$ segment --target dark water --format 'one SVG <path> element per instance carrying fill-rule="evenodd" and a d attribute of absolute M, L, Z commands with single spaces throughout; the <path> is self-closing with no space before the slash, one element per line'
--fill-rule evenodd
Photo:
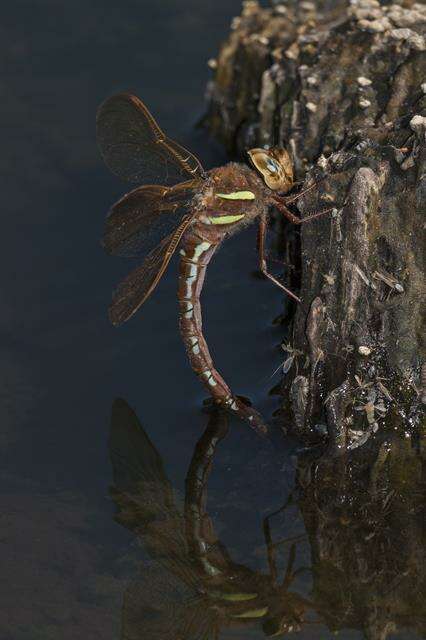
<path fill-rule="evenodd" d="M 148 554 L 136 542 L 134 517 L 123 526 L 113 521 L 117 508 L 108 491 L 113 479 L 108 440 L 114 399 L 122 397 L 135 412 L 118 403 L 113 422 L 116 491 L 140 496 L 145 510 L 147 497 L 136 480 L 158 451 L 166 469 L 150 479 L 156 492 L 166 485 L 165 475 L 181 495 L 195 444 L 212 418 L 200 411 L 204 393 L 187 362 L 177 329 L 176 263 L 172 264 L 156 293 L 138 316 L 118 331 L 110 326 L 106 312 L 113 285 L 133 267 L 126 261 L 107 257 L 99 245 L 104 216 L 111 203 L 128 188 L 103 168 L 94 141 L 94 117 L 99 102 L 119 90 L 131 90 L 144 99 L 168 133 L 195 151 L 208 169 L 227 160 L 219 146 L 194 126 L 204 110 L 203 93 L 209 73 L 205 61 L 215 54 L 241 4 L 236 0 L 210 2 L 78 2 L 18 2 L 9 6 L 2 20 L 3 200 L 1 331 L 3 340 L 1 408 L 2 470 L 2 570 L 0 640 L 149 638 L 148 632 L 134 621 L 134 608 L 122 607 L 133 577 L 143 604 L 148 594 L 167 593 Z M 252 580 L 263 599 L 278 597 L 270 578 L 252 576 L 269 573 L 262 520 L 284 504 L 294 490 L 297 462 L 294 446 L 277 435 L 264 443 L 236 420 L 216 452 L 208 489 L 208 513 L 213 520 L 215 535 L 227 548 L 228 565 L 221 554 L 222 590 L 238 581 L 237 593 Z M 282 304 L 280 292 L 252 275 L 256 266 L 255 229 L 250 229 L 227 243 L 210 267 L 203 300 L 207 338 L 220 369 L 235 391 L 248 396 L 268 418 L 277 405 L 268 395 L 273 369 L 280 364 L 282 330 L 271 325 Z M 371 612 L 360 612 L 331 624 L 303 626 L 299 638 L 332 638 L 331 627 L 339 630 L 344 639 L 361 637 L 362 622 Z M 298 501 L 275 519 L 273 535 L 282 538 L 307 533 Z M 221 626 L 223 637 L 264 638 L 261 623 L 255 618 L 247 626 Z M 313 563 L 307 535 L 296 542 L 294 569 Z M 297 575 L 290 588 L 308 599 L 312 590 L 312 570 Z M 286 544 L 277 561 L 281 584 L 292 544 Z M 145 580 L 140 587 L 140 562 L 149 560 Z M 318 619 L 318 603 L 308 607 L 307 619 Z M 136 415 L 153 444 L 144 444 Z M 321 608 L 341 611 L 331 597 Z M 166 556 L 177 539 L 168 546 L 153 550 Z M 151 512 L 152 521 L 170 516 Z M 175 637 L 171 630 L 152 638 Z M 239 563 L 253 573 L 234 568 Z"/>

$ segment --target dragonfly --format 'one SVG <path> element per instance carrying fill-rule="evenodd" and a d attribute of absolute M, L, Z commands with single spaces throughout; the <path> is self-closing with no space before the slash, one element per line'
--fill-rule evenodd
<path fill-rule="evenodd" d="M 227 629 L 261 625 L 265 636 L 273 636 L 298 631 L 307 624 L 315 624 L 306 617 L 316 611 L 316 605 L 291 587 L 302 568 L 295 569 L 296 540 L 288 539 L 273 543 L 270 533 L 269 516 L 265 518 L 264 526 L 270 573 L 256 571 L 243 564 L 236 562 L 216 534 L 213 522 L 206 509 L 208 498 L 208 482 L 218 447 L 228 433 L 228 416 L 221 407 L 212 407 L 205 430 L 195 447 L 185 480 L 185 498 L 180 500 L 168 478 L 160 455 L 144 430 L 136 415 L 124 400 L 118 399 L 113 403 L 109 446 L 113 471 L 113 485 L 109 492 L 116 507 L 115 521 L 135 535 L 150 559 L 143 561 L 139 577 L 132 581 L 125 592 L 122 613 L 122 639 L 218 640 Z M 274 552 L 284 544 L 290 547 L 284 575 L 279 577 Z"/>
<path fill-rule="evenodd" d="M 164 133 L 144 103 L 134 95 L 123 93 L 108 98 L 97 110 L 97 140 L 102 157 L 110 170 L 121 178 L 140 185 L 125 195 L 113 205 L 107 216 L 103 238 L 103 244 L 107 252 L 113 255 L 144 258 L 143 262 L 126 277 L 115 290 L 109 312 L 112 323 L 117 326 L 131 318 L 154 291 L 178 246 L 180 255 L 178 293 L 180 330 L 192 368 L 208 390 L 214 402 L 235 413 L 263 435 L 268 430 L 261 415 L 245 400 L 234 394 L 215 367 L 203 334 L 200 298 L 208 264 L 223 241 L 257 219 L 259 224 L 258 237 L 259 269 L 265 276 L 292 298 L 300 302 L 298 297 L 268 271 L 265 246 L 269 209 L 274 206 L 291 222 L 298 224 L 327 213 L 327 209 L 302 219 L 293 214 L 287 206 L 302 194 L 287 196 L 294 184 L 293 166 L 289 152 L 281 147 L 249 149 L 248 154 L 250 165 L 232 162 L 205 172 L 198 158 Z"/>

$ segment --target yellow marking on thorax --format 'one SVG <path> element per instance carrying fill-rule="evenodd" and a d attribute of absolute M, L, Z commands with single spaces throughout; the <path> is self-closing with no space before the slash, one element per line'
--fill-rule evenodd
<path fill-rule="evenodd" d="M 266 615 L 269 609 L 268 605 L 266 607 L 253 610 L 249 610 L 245 612 L 239 614 L 235 614 L 231 615 L 231 617 L 236 618 L 258 618 L 262 617 Z"/>
<path fill-rule="evenodd" d="M 223 600 L 233 602 L 241 602 L 250 600 L 254 599 L 258 597 L 258 593 L 228 593 L 216 591 L 209 592 L 209 595 L 212 597 Z"/>
<path fill-rule="evenodd" d="M 232 192 L 227 194 L 223 193 L 218 193 L 217 192 L 216 197 L 224 199 L 235 200 L 253 200 L 255 199 L 255 195 L 253 192 L 249 191 L 238 191 L 236 192 Z"/>
<path fill-rule="evenodd" d="M 242 219 L 245 215 L 246 214 L 238 214 L 236 215 L 214 216 L 216 217 L 210 216 L 209 219 L 210 223 L 216 225 L 230 224 L 234 222 L 236 222 Z"/>

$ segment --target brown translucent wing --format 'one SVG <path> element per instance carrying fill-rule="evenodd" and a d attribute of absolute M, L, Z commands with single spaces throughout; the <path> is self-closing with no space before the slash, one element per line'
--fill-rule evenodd
<path fill-rule="evenodd" d="M 142 183 L 163 183 L 170 185 L 203 175 L 203 169 L 198 159 L 191 153 L 164 134 L 149 111 L 141 100 L 133 95 L 124 93 L 110 97 L 99 107 L 96 120 L 98 145 L 104 160 L 111 171 L 125 180 Z"/>
<path fill-rule="evenodd" d="M 133 411 L 124 400 L 118 399 L 113 403 L 109 444 L 113 471 L 114 485 L 110 491 L 117 508 L 115 520 L 138 536 L 143 543 L 151 558 L 166 564 L 187 584 L 192 585 L 198 580 L 190 563 L 187 569 L 188 552 L 185 536 L 185 524 L 180 502 L 175 495 L 171 484 L 167 477 L 161 457 Z"/>
<path fill-rule="evenodd" d="M 189 555 L 185 534 L 185 521 L 177 498 L 167 477 L 161 457 L 132 410 L 123 400 L 116 400 L 113 405 L 110 437 L 109 441 L 114 482 L 111 494 L 117 509 L 115 520 L 137 535 L 144 548 L 153 560 L 144 562 L 139 575 L 132 583 L 125 593 L 122 611 L 122 640 L 210 640 L 215 637 L 216 613 L 207 606 L 206 598 L 200 593 L 202 585 Z"/>
<path fill-rule="evenodd" d="M 194 180 L 171 187 L 156 185 L 149 185 L 137 188 L 127 194 L 112 206 L 107 218 L 102 242 L 107 252 L 115 255 L 129 257 L 146 254 L 177 227 L 187 213 L 187 206 L 193 195 L 199 181 Z"/>
<path fill-rule="evenodd" d="M 166 573 L 160 566 L 154 567 L 144 565 L 141 572 L 141 578 L 131 584 L 124 595 L 122 611 L 122 619 L 121 640 L 217 640 L 218 636 L 218 614 L 206 597 L 190 589 L 181 581 L 170 573 Z"/>
<path fill-rule="evenodd" d="M 129 275 L 118 287 L 114 293 L 113 301 L 110 307 L 110 319 L 115 326 L 121 324 L 130 318 L 146 300 L 155 288 L 167 267 L 170 260 L 179 243 L 182 236 L 196 215 L 186 217 L 175 231 L 167 237 L 152 251 L 147 256 L 141 266 L 134 270 Z"/>

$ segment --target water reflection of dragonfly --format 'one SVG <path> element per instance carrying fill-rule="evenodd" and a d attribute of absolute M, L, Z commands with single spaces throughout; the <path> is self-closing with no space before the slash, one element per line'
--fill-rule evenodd
<path fill-rule="evenodd" d="M 114 402 L 110 444 L 115 483 L 110 492 L 117 507 L 116 520 L 136 535 L 152 560 L 143 566 L 142 579 L 134 582 L 125 593 L 122 620 L 122 638 L 128 640 L 174 640 L 203 640 L 218 639 L 223 630 L 260 624 L 266 637 L 299 630 L 313 604 L 290 588 L 295 577 L 300 571 L 294 570 L 296 541 L 292 542 L 284 577 L 279 581 L 274 559 L 274 548 L 270 535 L 265 536 L 271 573 L 261 573 L 233 561 L 227 549 L 216 536 L 212 522 L 206 510 L 207 484 L 217 446 L 227 433 L 227 416 L 219 409 L 213 409 L 206 429 L 196 446 L 187 474 L 184 504 L 180 506 L 164 470 L 161 458 L 132 411 L 123 400 Z M 269 531 L 267 519 L 264 530 Z"/>

